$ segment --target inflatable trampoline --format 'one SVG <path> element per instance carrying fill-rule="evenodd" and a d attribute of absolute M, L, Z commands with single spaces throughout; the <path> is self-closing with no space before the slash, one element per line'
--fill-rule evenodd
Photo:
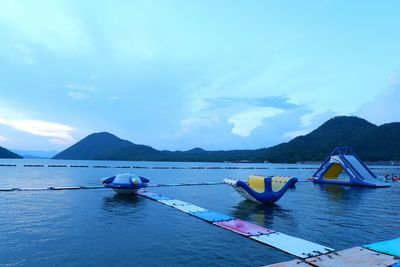
<path fill-rule="evenodd" d="M 391 185 L 385 182 L 379 181 L 375 175 L 361 160 L 349 146 L 344 147 L 337 147 L 323 163 L 319 169 L 313 174 L 313 183 L 323 183 L 355 186 L 374 187 L 388 187 Z"/>
<path fill-rule="evenodd" d="M 293 187 L 298 180 L 294 177 L 276 176 L 271 176 L 267 177 L 261 176 L 250 176 L 247 182 L 242 181 L 228 178 L 224 179 L 224 183 L 230 185 L 238 192 L 244 197 L 249 200 L 264 204 L 268 204 L 273 203 L 277 201 L 284 195 L 288 188 Z"/>
<path fill-rule="evenodd" d="M 116 193 L 121 194 L 134 193 L 138 190 L 142 188 L 146 187 L 149 182 L 148 178 L 141 177 L 137 175 L 128 173 L 124 173 L 122 174 L 118 174 L 118 175 L 102 179 L 101 181 L 104 186 L 110 188 L 112 188 Z"/>

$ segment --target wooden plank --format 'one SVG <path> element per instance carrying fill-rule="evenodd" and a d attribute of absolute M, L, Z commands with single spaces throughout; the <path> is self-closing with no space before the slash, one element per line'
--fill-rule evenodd
<path fill-rule="evenodd" d="M 367 249 L 360 247 L 356 247 L 348 249 L 342 251 L 330 253 L 325 255 L 318 256 L 305 259 L 305 261 L 313 266 L 318 267 L 329 267 L 333 266 L 348 267 L 370 267 L 387 266 L 391 266 L 397 262 L 393 256 L 387 255 L 380 253 Z"/>
<path fill-rule="evenodd" d="M 297 260 L 293 260 L 285 262 L 278 263 L 264 266 L 261 267 L 309 267 L 313 266 L 306 263 L 301 260 L 295 259 Z"/>

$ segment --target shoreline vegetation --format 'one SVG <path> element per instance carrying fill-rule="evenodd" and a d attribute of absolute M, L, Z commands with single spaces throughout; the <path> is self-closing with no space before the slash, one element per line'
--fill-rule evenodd
<path fill-rule="evenodd" d="M 91 134 L 53 157 L 53 159 L 78 160 L 105 160 L 128 161 L 158 161 L 181 162 L 221 162 L 244 163 L 285 163 L 320 164 L 329 154 L 334 147 L 351 145 L 358 154 L 362 160 L 371 165 L 400 165 L 400 121 L 377 126 L 361 118 L 350 116 L 338 116 L 329 120 L 313 131 L 306 135 L 297 137 L 288 142 L 267 148 L 263 148 L 251 150 L 232 150 L 208 151 L 201 148 L 196 148 L 186 151 L 178 151 L 158 150 L 146 145 L 140 145 L 121 139 L 110 133 L 104 132 Z M 18 158 L 19 155 L 0 147 L 0 152 L 5 152 L 11 158 Z M 1 153 L 0 158 L 5 158 Z"/>

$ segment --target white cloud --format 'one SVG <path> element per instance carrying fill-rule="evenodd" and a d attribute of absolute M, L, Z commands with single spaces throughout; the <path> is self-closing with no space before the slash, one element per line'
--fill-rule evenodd
<path fill-rule="evenodd" d="M 6 125 L 20 131 L 26 132 L 31 134 L 40 136 L 51 137 L 50 141 L 54 143 L 63 144 L 70 144 L 76 141 L 73 136 L 69 133 L 74 130 L 72 127 L 62 124 L 43 121 L 37 120 L 25 120 L 9 119 L 0 117 L 0 124 Z"/>
<path fill-rule="evenodd" d="M 400 72 L 398 71 L 394 72 L 389 76 L 388 82 L 388 86 L 391 87 L 399 87 L 400 85 Z"/>
<path fill-rule="evenodd" d="M 262 125 L 262 121 L 266 118 L 273 117 L 284 112 L 284 110 L 271 107 L 255 107 L 243 112 L 234 115 L 228 118 L 229 123 L 233 124 L 233 127 L 230 133 L 244 137 L 250 136 L 251 132 L 258 127 Z"/>
<path fill-rule="evenodd" d="M 331 110 L 326 110 L 328 111 L 322 112 L 314 111 L 301 116 L 300 120 L 301 122 L 301 127 L 305 129 L 302 130 L 305 130 L 319 127 L 321 125 L 329 119 L 338 115 L 340 115 L 339 114 Z"/>
<path fill-rule="evenodd" d="M 396 74 L 389 78 L 388 85 L 385 91 L 380 94 L 376 96 L 369 102 L 361 106 L 354 114 L 360 116 L 373 123 L 377 124 L 381 124 L 391 122 L 400 122 L 400 114 L 398 110 L 399 101 L 400 97 L 400 74 Z"/>
<path fill-rule="evenodd" d="M 101 78 L 102 76 L 98 74 L 93 74 L 89 76 L 89 79 L 96 80 Z"/>
<path fill-rule="evenodd" d="M 300 123 L 299 127 L 295 130 L 284 133 L 283 136 L 286 139 L 292 139 L 299 136 L 308 134 L 309 133 L 320 126 L 328 120 L 338 114 L 332 111 L 333 110 L 327 110 L 329 111 L 318 113 L 320 112 L 315 111 L 311 112 L 305 114 L 300 117 Z"/>
<path fill-rule="evenodd" d="M 8 140 L 6 137 L 0 135 L 0 143 L 5 142 Z"/>
<path fill-rule="evenodd" d="M 184 133 L 189 133 L 201 128 L 206 127 L 210 127 L 219 121 L 218 117 L 213 116 L 215 117 L 190 117 L 182 120 L 181 123 L 181 132 Z"/>
<path fill-rule="evenodd" d="M 84 92 L 74 91 L 68 91 L 68 96 L 73 97 L 71 98 L 82 100 L 90 98 L 92 96 L 89 94 Z"/>
<path fill-rule="evenodd" d="M 82 100 L 90 98 L 92 95 L 92 93 L 96 91 L 96 88 L 95 87 L 91 85 L 79 84 L 65 84 L 64 87 L 70 90 L 68 92 L 68 96 L 69 96 L 75 99 Z"/>
<path fill-rule="evenodd" d="M 79 84 L 65 84 L 64 87 L 71 90 L 77 91 L 81 91 L 92 92 L 96 91 L 95 87 L 91 85 Z"/>
<path fill-rule="evenodd" d="M 108 100 L 113 101 L 119 100 L 121 98 L 117 96 L 111 96 L 113 97 L 109 97 Z"/>
<path fill-rule="evenodd" d="M 85 30 L 85 26 L 67 2 L 63 3 L 59 1 L 26 1 L 28 2 L 8 1 L 2 1 L 0 12 L 0 20 L 3 26 L 9 28 L 14 33 L 12 38 L 18 39 L 20 43 L 37 46 L 38 45 L 56 53 L 71 52 L 85 52 L 91 47 L 89 36 Z"/>
<path fill-rule="evenodd" d="M 311 129 L 302 129 L 304 130 L 299 130 L 288 132 L 284 134 L 284 138 L 291 139 L 295 138 L 296 137 L 308 134 L 310 131 L 311 133 Z"/>

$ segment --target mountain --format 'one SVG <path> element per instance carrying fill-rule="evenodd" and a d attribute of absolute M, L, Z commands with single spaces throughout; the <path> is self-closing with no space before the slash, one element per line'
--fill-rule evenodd
<path fill-rule="evenodd" d="M 153 161 L 184 161 L 215 162 L 248 160 L 254 162 L 262 162 L 266 161 L 273 162 L 291 163 L 301 161 L 323 161 L 336 146 L 352 146 L 362 159 L 367 161 L 400 160 L 400 123 L 396 122 L 377 126 L 361 118 L 350 116 L 338 116 L 329 120 L 313 131 L 306 135 L 297 137 L 288 142 L 268 148 L 249 150 L 208 151 L 200 148 L 196 148 L 186 151 L 170 151 L 166 150 L 160 151 L 148 146 L 135 144 L 117 137 L 109 133 L 96 133 L 88 136 L 69 148 L 58 154 L 54 158 L 61 159 L 123 160 L 140 161 L 144 160 Z"/>
<path fill-rule="evenodd" d="M 157 151 L 150 147 L 142 145 L 137 145 L 129 141 L 121 139 L 114 135 L 106 132 L 101 132 L 99 133 L 94 133 L 86 137 L 70 147 L 54 156 L 53 159 L 65 159 L 88 160 L 99 160 L 104 159 L 123 160 L 123 157 L 128 157 L 129 155 L 138 153 L 141 154 L 146 154 L 152 151 Z"/>
<path fill-rule="evenodd" d="M 400 122 L 395 122 L 391 123 L 384 124 L 370 131 L 366 131 L 365 133 L 361 134 L 355 138 L 350 139 L 349 142 L 360 155 L 363 159 L 364 158 L 369 161 L 383 161 L 400 160 Z"/>
<path fill-rule="evenodd" d="M 18 159 L 22 158 L 21 156 L 15 153 L 0 146 L 0 158 L 11 158 Z"/>
<path fill-rule="evenodd" d="M 339 116 L 329 120 L 312 132 L 304 136 L 299 136 L 288 142 L 269 148 L 264 151 L 264 157 L 271 162 L 286 162 L 309 161 L 319 161 L 324 160 L 331 151 L 337 146 L 352 146 L 358 155 L 364 160 L 369 161 L 392 160 L 400 160 L 400 154 L 400 123 L 393 123 L 377 126 L 361 118 L 349 116 Z"/>

